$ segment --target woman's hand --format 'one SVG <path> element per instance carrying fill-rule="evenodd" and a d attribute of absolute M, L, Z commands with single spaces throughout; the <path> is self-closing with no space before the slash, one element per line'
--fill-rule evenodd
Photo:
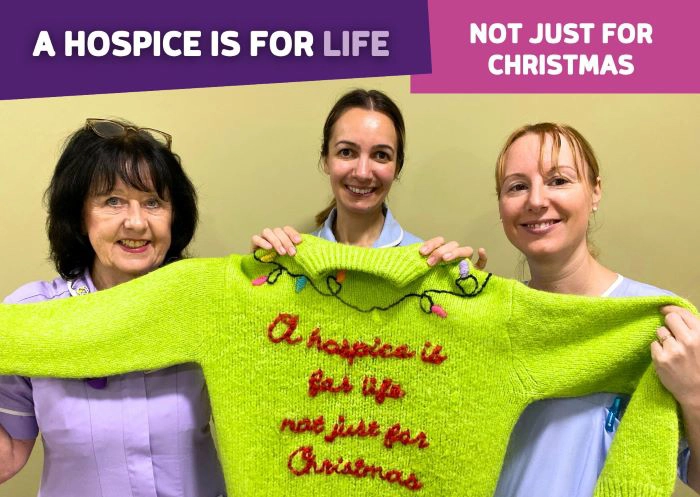
<path fill-rule="evenodd" d="M 258 248 L 273 249 L 280 255 L 296 255 L 296 246 L 302 242 L 301 236 L 292 226 L 286 226 L 282 228 L 266 228 L 259 234 L 251 237 L 252 250 Z M 419 252 L 427 258 L 428 265 L 433 266 L 441 261 L 449 261 L 460 258 L 471 258 L 474 253 L 473 249 L 467 246 L 463 247 L 454 241 L 446 243 L 443 237 L 436 237 L 423 243 Z M 474 265 L 479 269 L 483 269 L 487 264 L 487 255 L 485 249 L 478 248 L 478 259 Z"/>
<path fill-rule="evenodd" d="M 288 255 L 293 256 L 297 253 L 295 246 L 302 242 L 301 236 L 292 226 L 286 226 L 282 228 L 266 228 L 258 235 L 254 235 L 251 240 L 253 251 L 257 248 L 270 249 L 274 249 L 280 255 Z"/>
<path fill-rule="evenodd" d="M 0 424 L 0 484 L 12 478 L 25 464 L 28 460 L 35 442 L 35 440 L 18 440 L 11 438 L 5 429 Z"/>
<path fill-rule="evenodd" d="M 661 310 L 665 317 L 664 325 L 657 330 L 658 341 L 654 341 L 651 346 L 652 359 L 661 382 L 673 395 L 681 407 L 690 454 L 687 474 L 689 486 L 698 493 L 700 489 L 700 319 L 687 309 L 674 306 L 665 306 Z"/>
<path fill-rule="evenodd" d="M 422 255 L 427 257 L 427 261 L 428 265 L 433 266 L 442 261 L 448 262 L 460 258 L 471 258 L 474 253 L 473 248 L 468 246 L 461 247 L 457 241 L 446 242 L 443 237 L 435 237 L 423 243 L 419 250 Z M 474 266 L 479 269 L 484 269 L 487 263 L 487 255 L 484 248 L 478 248 L 478 258 Z"/>
<path fill-rule="evenodd" d="M 700 413 L 700 320 L 688 310 L 675 306 L 665 306 L 661 310 L 665 317 L 663 326 L 657 330 L 658 341 L 651 344 L 652 358 L 659 377 L 663 384 L 674 396 L 681 406 L 697 409 Z"/>

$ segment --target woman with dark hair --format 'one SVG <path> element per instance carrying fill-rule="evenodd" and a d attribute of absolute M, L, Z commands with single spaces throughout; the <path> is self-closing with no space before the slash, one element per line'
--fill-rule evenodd
<path fill-rule="evenodd" d="M 44 448 L 44 465 L 40 493 L 44 497 L 63 497 L 68 495 L 213 497 L 224 494 L 224 483 L 209 426 L 211 411 L 201 369 L 192 363 L 155 371 L 132 373 L 113 377 L 70 380 L 46 378 L 0 377 L 0 483 L 12 477 L 25 465 L 37 437 L 41 431 Z M 117 120 L 91 119 L 70 137 L 56 166 L 46 197 L 48 206 L 47 228 L 51 257 L 60 276 L 49 282 L 33 282 L 21 287 L 4 300 L 8 303 L 29 303 L 77 296 L 109 288 L 147 273 L 167 263 L 182 258 L 194 234 L 198 219 L 195 188 L 181 167 L 179 157 L 170 150 L 171 136 L 163 132 Z"/>
<path fill-rule="evenodd" d="M 379 248 L 409 245 L 421 241 L 418 237 L 403 230 L 386 205 L 386 197 L 403 168 L 405 155 L 405 124 L 399 108 L 386 94 L 376 90 L 356 89 L 341 96 L 328 114 L 324 125 L 320 157 L 323 170 L 329 177 L 333 198 L 329 206 L 315 217 L 319 228 L 311 234 L 325 239 L 351 245 Z M 280 255 L 296 253 L 295 244 L 301 243 L 301 237 L 294 228 L 287 226 L 283 228 L 266 229 L 260 234 L 252 237 L 252 246 L 268 249 L 274 248 Z M 436 237 L 424 243 L 420 249 L 430 265 L 473 255 L 472 247 L 460 247 L 457 242 L 446 243 L 442 237 Z M 483 268 L 486 263 L 486 252 L 480 248 L 477 267 Z"/>

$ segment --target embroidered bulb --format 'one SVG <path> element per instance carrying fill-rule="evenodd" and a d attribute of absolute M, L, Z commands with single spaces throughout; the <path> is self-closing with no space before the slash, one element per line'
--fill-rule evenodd
<path fill-rule="evenodd" d="M 459 266 L 460 278 L 466 278 L 469 274 L 469 265 L 467 261 L 466 260 L 462 260 L 461 262 L 460 260 Z"/>
<path fill-rule="evenodd" d="M 252 280 L 252 285 L 255 286 L 260 286 L 266 283 L 267 281 L 267 277 L 268 276 L 264 275 Z"/>
<path fill-rule="evenodd" d="M 430 307 L 431 312 L 437 315 L 442 318 L 446 318 L 447 314 L 445 310 L 440 306 L 436 304 L 435 304 Z"/>
<path fill-rule="evenodd" d="M 295 285 L 295 289 L 296 293 L 300 293 L 305 287 L 308 281 L 306 277 L 305 276 L 301 276 L 296 279 Z"/>
<path fill-rule="evenodd" d="M 339 283 L 343 283 L 345 279 L 346 275 L 346 274 L 345 270 L 341 270 L 337 272 L 336 277 L 336 281 Z"/>
<path fill-rule="evenodd" d="M 270 262 L 276 259 L 277 255 L 276 252 L 271 252 L 261 257 L 260 260 L 263 262 Z"/>

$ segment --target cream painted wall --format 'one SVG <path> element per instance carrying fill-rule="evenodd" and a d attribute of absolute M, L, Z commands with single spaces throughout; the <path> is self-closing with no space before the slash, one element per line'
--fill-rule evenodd
<path fill-rule="evenodd" d="M 0 244 L 0 259 L 3 263 L 0 293 L 4 295 L 27 281 L 51 278 L 54 272 L 48 263 L 41 198 L 65 138 L 89 117 L 121 116 L 138 124 L 168 131 L 174 136 L 173 148 L 181 157 L 200 194 L 201 224 L 191 252 L 199 256 L 215 256 L 248 250 L 250 236 L 265 226 L 289 224 L 308 231 L 314 214 L 331 198 L 326 178 L 317 168 L 321 129 L 326 114 L 337 97 L 353 87 L 378 88 L 393 96 L 404 112 L 408 130 L 407 157 L 403 175 L 389 197 L 393 212 L 406 228 L 422 237 L 437 235 L 488 248 L 490 271 L 507 276 L 518 277 L 518 256 L 500 231 L 492 170 L 496 154 L 509 133 L 521 124 L 547 120 L 569 123 L 581 131 L 595 147 L 601 163 L 604 191 L 593 237 L 601 253 L 601 261 L 624 275 L 670 289 L 700 304 L 700 266 L 696 249 L 700 244 L 700 234 L 695 217 L 700 211 L 700 161 L 697 150 L 700 125 L 700 95 L 410 95 L 408 77 L 388 78 L 28 100 L 0 102 L 0 141 L 4 150 L 0 162 L 0 225 L 4 243 Z M 35 496 L 41 458 L 33 456 L 31 466 L 0 489 L 0 497 Z"/>

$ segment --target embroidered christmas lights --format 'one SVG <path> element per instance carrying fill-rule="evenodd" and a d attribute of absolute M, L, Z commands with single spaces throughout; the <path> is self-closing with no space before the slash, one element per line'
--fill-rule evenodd
<path fill-rule="evenodd" d="M 328 275 L 325 280 L 326 287 L 324 291 L 306 275 L 293 273 L 285 266 L 268 257 L 270 253 L 259 257 L 256 251 L 253 255 L 258 262 L 266 264 L 271 264 L 275 267 L 265 276 L 259 276 L 252 281 L 253 286 L 261 286 L 266 283 L 274 285 L 282 274 L 286 273 L 295 280 L 295 292 L 300 293 L 307 284 L 322 296 L 335 298 L 345 305 L 359 312 L 368 313 L 376 310 L 381 311 L 386 311 L 396 306 L 405 300 L 411 298 L 418 298 L 421 309 L 427 314 L 433 314 L 443 319 L 447 317 L 447 313 L 444 307 L 434 302 L 433 295 L 446 294 L 461 298 L 470 298 L 479 295 L 485 288 L 492 274 L 488 273 L 482 283 L 480 284 L 474 275 L 470 274 L 469 266 L 466 260 L 462 260 L 459 265 L 460 276 L 454 282 L 456 289 L 452 290 L 429 289 L 419 293 L 408 293 L 387 306 L 372 306 L 368 308 L 363 308 L 347 301 L 340 295 L 347 276 L 346 270 L 339 270 L 333 275 Z M 470 281 L 473 285 L 473 290 L 467 291 L 463 285 Z"/>

